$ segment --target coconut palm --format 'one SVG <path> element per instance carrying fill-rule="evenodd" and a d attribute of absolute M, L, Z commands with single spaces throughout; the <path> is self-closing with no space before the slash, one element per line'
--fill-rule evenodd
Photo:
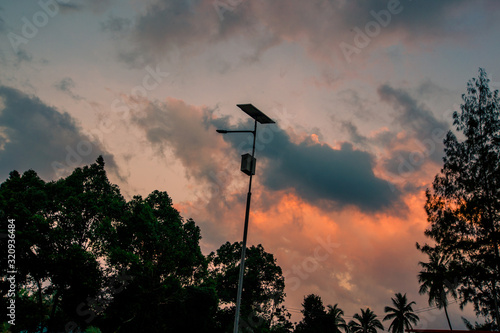
<path fill-rule="evenodd" d="M 394 307 L 385 306 L 384 313 L 388 313 L 383 319 L 383 321 L 389 320 L 393 319 L 388 329 L 389 332 L 396 333 L 404 333 L 404 329 L 411 329 L 414 327 L 412 325 L 417 323 L 419 321 L 419 317 L 413 312 L 412 305 L 417 303 L 413 301 L 409 303 L 407 299 L 406 294 L 396 293 L 395 298 L 391 298 Z"/>
<path fill-rule="evenodd" d="M 342 329 L 347 332 L 347 325 L 343 317 L 344 313 L 343 310 L 338 307 L 338 304 L 332 305 L 328 305 L 327 308 L 327 316 L 328 324 L 330 329 L 329 332 L 337 333 L 341 333 L 343 332 L 339 329 Z"/>
<path fill-rule="evenodd" d="M 377 329 L 385 330 L 381 322 L 377 318 L 373 311 L 368 308 L 365 310 L 361 309 L 361 315 L 357 313 L 352 317 L 356 320 L 351 320 L 348 325 L 349 325 L 349 329 L 351 333 L 377 333 Z"/>
<path fill-rule="evenodd" d="M 427 254 L 429 255 L 429 263 L 419 262 L 423 269 L 418 275 L 418 279 L 421 284 L 419 292 L 421 294 L 428 293 L 429 297 L 428 303 L 431 306 L 435 305 L 439 309 L 445 308 L 444 309 L 450 330 L 452 330 L 452 328 L 447 309 L 448 304 L 447 295 L 451 295 L 453 298 L 457 298 L 457 294 L 455 286 L 451 281 L 454 281 L 454 275 L 450 267 L 451 262 L 447 257 L 440 255 L 435 252 L 432 252 Z"/>

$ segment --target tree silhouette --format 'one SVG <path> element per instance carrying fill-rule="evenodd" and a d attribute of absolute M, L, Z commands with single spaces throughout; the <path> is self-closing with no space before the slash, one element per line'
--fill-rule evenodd
<path fill-rule="evenodd" d="M 368 308 L 365 310 L 361 309 L 361 315 L 357 313 L 353 316 L 354 319 L 349 322 L 349 329 L 351 333 L 377 333 L 377 329 L 384 330 L 384 328 L 382 324 L 373 311 Z"/>
<path fill-rule="evenodd" d="M 215 283 L 208 277 L 206 259 L 199 248 L 200 230 L 190 218 L 186 222 L 173 207 L 171 199 L 166 192 L 155 191 L 144 199 L 138 195 L 126 203 L 117 186 L 110 183 L 104 169 L 104 160 L 100 156 L 95 163 L 75 170 L 68 177 L 47 183 L 40 179 L 34 171 L 30 170 L 21 175 L 14 170 L 0 188 L 0 232 L 7 232 L 6 221 L 14 218 L 16 230 L 16 305 L 17 309 L 15 331 L 44 332 L 81 331 L 96 325 L 105 332 L 166 332 L 215 332 L 214 319 L 218 305 Z M 9 288 L 6 279 L 9 274 L 6 265 L 1 265 L 1 296 L 6 295 Z M 8 297 L 2 297 L 1 301 L 4 305 Z"/>
<path fill-rule="evenodd" d="M 344 318 L 343 319 L 344 313 L 344 311 L 338 307 L 338 303 L 334 305 L 328 305 L 327 308 L 327 324 L 329 329 L 328 332 L 337 333 L 342 333 L 341 329 L 345 332 L 347 332 L 347 325 Z"/>
<path fill-rule="evenodd" d="M 477 320 L 473 325 L 470 321 L 463 317 L 461 317 L 462 320 L 468 330 L 473 331 L 495 331 L 495 327 L 493 322 L 478 323 Z"/>
<path fill-rule="evenodd" d="M 17 287 L 21 294 L 26 291 L 22 299 L 38 303 L 33 314 L 22 314 L 18 321 L 22 326 L 25 321 L 29 326 L 36 322 L 35 326 L 47 327 L 49 332 L 64 330 L 64 324 L 70 322 L 85 324 L 75 310 L 80 303 L 88 298 L 94 298 L 99 293 L 103 283 L 107 279 L 105 268 L 100 265 L 99 260 L 105 253 L 106 235 L 110 235 L 111 221 L 116 218 L 124 205 L 124 201 L 117 187 L 109 182 L 107 178 L 102 157 L 99 157 L 94 164 L 80 168 L 76 168 L 71 175 L 58 181 L 46 183 L 32 170 L 25 172 L 22 177 L 15 171 L 11 172 L 10 177 L 0 186 L 0 215 L 3 224 L 9 217 L 16 220 Z M 6 267 L 2 266 L 2 276 L 6 275 Z M 26 315 L 38 318 L 23 318 Z"/>
<path fill-rule="evenodd" d="M 429 263 L 419 262 L 423 269 L 418 275 L 418 279 L 421 284 L 419 292 L 421 294 L 426 294 L 430 295 L 428 301 L 431 306 L 435 305 L 439 309 L 444 309 L 448 324 L 451 331 L 452 328 L 447 309 L 448 304 L 447 295 L 450 295 L 455 298 L 457 297 L 456 286 L 451 283 L 455 274 L 451 269 L 449 260 L 442 256 L 436 253 L 429 254 Z"/>
<path fill-rule="evenodd" d="M 412 305 L 416 303 L 413 301 L 409 303 L 407 299 L 406 294 L 396 293 L 395 298 L 391 298 L 394 307 L 385 306 L 384 312 L 388 314 L 384 317 L 384 321 L 393 319 L 388 329 L 389 332 L 396 333 L 404 333 L 405 329 L 413 329 L 413 324 L 417 324 L 419 318 L 413 311 Z"/>
<path fill-rule="evenodd" d="M 432 190 L 427 190 L 427 201 L 425 207 L 430 225 L 425 234 L 436 242 L 435 246 L 426 245 L 417 247 L 425 253 L 435 252 L 459 264 L 461 306 L 471 302 L 477 314 L 495 319 L 497 326 L 500 322 L 499 306 L 500 246 L 500 101 L 497 90 L 492 92 L 489 87 L 489 80 L 484 69 L 479 69 L 479 76 L 469 81 L 467 85 L 467 94 L 462 95 L 463 102 L 460 112 L 454 112 L 453 118 L 458 137 L 450 130 L 444 140 L 445 150 L 444 164 L 440 174 L 435 177 Z"/>
<path fill-rule="evenodd" d="M 328 323 L 326 319 L 326 314 L 323 302 L 320 296 L 314 294 L 310 294 L 304 298 L 302 305 L 303 309 L 301 311 L 303 315 L 302 321 L 298 323 L 296 328 L 294 332 L 299 333 L 327 332 L 328 327 Z"/>
<path fill-rule="evenodd" d="M 126 287 L 113 295 L 113 300 L 105 312 L 109 320 L 103 320 L 102 326 L 117 332 L 131 332 L 146 331 L 150 332 L 181 331 L 209 331 L 214 327 L 210 319 L 214 317 L 217 306 L 215 289 L 207 279 L 207 262 L 199 246 L 200 230 L 192 220 L 184 221 L 173 206 L 170 198 L 166 192 L 154 191 L 144 199 L 139 196 L 134 197 L 127 205 L 121 220 L 116 223 L 116 233 L 110 245 L 108 264 L 131 278 Z"/>
<path fill-rule="evenodd" d="M 240 318 L 240 326 L 246 329 L 255 330 L 270 330 L 270 332 L 287 332 L 293 327 L 289 321 L 290 315 L 283 305 L 285 295 L 284 290 L 285 286 L 281 268 L 277 265 L 274 256 L 264 250 L 261 244 L 247 248 Z M 220 302 L 220 308 L 217 315 L 220 332 L 232 331 L 235 311 L 236 293 L 239 274 L 239 264 L 241 256 L 241 242 L 230 243 L 226 242 L 215 252 L 210 253 L 208 257 L 209 263 L 209 275 L 215 282 L 217 292 Z"/>

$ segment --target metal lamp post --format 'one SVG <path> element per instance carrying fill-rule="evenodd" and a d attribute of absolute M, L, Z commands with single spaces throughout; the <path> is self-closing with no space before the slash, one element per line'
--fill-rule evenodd
<path fill-rule="evenodd" d="M 252 177 L 255 173 L 256 160 L 254 156 L 255 152 L 255 143 L 256 139 L 257 123 L 265 124 L 276 123 L 266 115 L 251 104 L 238 104 L 237 106 L 255 120 L 254 126 L 254 130 L 217 130 L 217 132 L 222 134 L 231 133 L 253 133 L 253 139 L 252 154 L 246 154 L 242 155 L 241 171 L 250 176 L 249 181 L 249 187 L 247 195 L 244 228 L 239 277 L 237 296 L 236 309 L 233 333 L 238 333 L 242 290 L 243 282 L 245 259 L 249 217 L 251 197 L 251 193 Z"/>

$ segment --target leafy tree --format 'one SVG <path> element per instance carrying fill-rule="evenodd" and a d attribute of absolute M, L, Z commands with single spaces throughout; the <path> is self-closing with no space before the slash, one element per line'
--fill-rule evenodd
<path fill-rule="evenodd" d="M 218 304 L 214 283 L 207 275 L 207 261 L 199 248 L 200 231 L 193 220 L 184 221 L 172 206 L 172 202 L 166 192 L 153 191 L 146 199 L 135 197 L 127 204 L 120 194 L 117 186 L 110 183 L 105 173 L 103 160 L 100 156 L 94 164 L 76 169 L 70 176 L 53 182 L 45 183 L 31 170 L 21 175 L 14 170 L 8 179 L 0 185 L 0 204 L 1 232 L 7 232 L 6 220 L 15 219 L 16 226 L 17 313 L 14 331 L 40 331 L 46 328 L 50 332 L 71 331 L 89 331 L 118 332 L 211 331 Z M 2 265 L 1 295 L 8 293 L 7 268 Z"/>
<path fill-rule="evenodd" d="M 31 330 L 35 326 L 48 327 L 48 331 L 62 331 L 66 322 L 82 323 L 75 310 L 80 302 L 98 293 L 105 278 L 105 268 L 100 265 L 99 258 L 103 256 L 105 239 L 113 220 L 121 210 L 124 202 L 117 187 L 109 183 L 105 172 L 103 158 L 99 157 L 95 164 L 76 169 L 69 177 L 53 182 L 45 183 L 31 170 L 24 173 L 22 177 L 15 171 L 11 172 L 10 177 L 0 187 L 0 214 L 4 223 L 5 218 L 13 218 L 16 222 L 16 264 L 18 272 L 17 281 L 19 291 L 26 291 L 25 301 L 37 302 L 36 311 L 30 314 L 31 318 L 19 318 L 19 323 L 30 323 L 26 328 Z"/>
<path fill-rule="evenodd" d="M 384 328 L 382 324 L 373 311 L 368 308 L 365 310 L 361 309 L 361 315 L 357 313 L 352 317 L 355 318 L 348 323 L 350 332 L 355 333 L 377 333 L 377 329 L 384 330 Z"/>
<path fill-rule="evenodd" d="M 429 263 L 419 262 L 423 269 L 418 275 L 418 279 L 421 284 L 419 292 L 421 294 L 429 294 L 429 299 L 428 301 L 431 306 L 435 305 L 439 309 L 444 309 L 448 324 L 451 331 L 452 328 L 447 309 L 448 303 L 447 295 L 450 295 L 455 298 L 457 297 L 456 272 L 451 267 L 452 263 L 445 257 L 434 252 L 429 254 Z"/>
<path fill-rule="evenodd" d="M 261 244 L 247 248 L 246 255 L 242 299 L 240 311 L 240 323 L 241 327 L 248 330 L 263 331 L 267 330 L 274 331 L 288 332 L 292 326 L 289 321 L 290 315 L 283 305 L 285 295 L 284 290 L 285 286 L 281 268 L 276 264 L 276 260 L 272 254 L 266 252 Z M 215 282 L 220 304 L 217 317 L 220 331 L 232 331 L 234 318 L 242 243 L 238 242 L 232 243 L 226 242 L 217 251 L 208 254 L 209 266 L 209 275 Z"/>
<path fill-rule="evenodd" d="M 44 218 L 44 211 L 48 201 L 45 191 L 45 182 L 32 170 L 28 170 L 21 176 L 16 170 L 11 172 L 8 179 L 0 185 L 0 219 L 1 233 L 7 235 L 8 227 L 7 228 L 8 219 L 14 219 L 16 242 L 15 264 L 16 272 L 17 306 L 29 310 L 25 312 L 19 311 L 16 315 L 16 326 L 22 329 L 35 330 L 40 323 L 47 320 L 50 310 L 45 302 L 45 296 L 41 286 L 48 278 L 47 266 L 40 259 L 36 244 L 32 241 L 39 235 L 44 235 L 47 227 L 47 223 Z M 1 276 L 2 308 L 6 308 L 6 303 L 9 284 L 6 279 L 9 275 L 7 265 L 1 265 Z M 4 250 L 7 246 L 7 238 L 1 237 L 0 244 Z M 2 262 L 7 262 L 7 252 L 2 250 Z"/>
<path fill-rule="evenodd" d="M 491 91 L 489 87 L 489 80 L 484 69 L 479 69 L 479 76 L 469 81 L 467 85 L 467 94 L 462 95 L 463 102 L 460 112 L 454 112 L 453 118 L 459 138 L 450 130 L 444 140 L 445 148 L 444 164 L 440 174 L 435 177 L 432 190 L 427 190 L 427 201 L 425 207 L 430 225 L 424 233 L 434 241 L 435 245 L 426 245 L 419 247 L 425 254 L 435 252 L 456 262 L 460 268 L 460 286 L 459 290 L 462 301 L 461 307 L 471 301 L 477 314 L 494 319 L 498 327 L 500 320 L 499 308 L 500 244 L 500 102 L 497 90 Z"/>
<path fill-rule="evenodd" d="M 200 230 L 191 219 L 184 221 L 172 205 L 172 201 L 166 192 L 153 191 L 145 200 L 138 196 L 134 197 L 127 205 L 123 218 L 116 225 L 116 234 L 111 244 L 108 261 L 111 266 L 129 276 L 131 280 L 124 289 L 114 295 L 113 300 L 104 313 L 107 319 L 103 320 L 102 326 L 117 332 L 132 332 L 143 331 L 154 332 L 177 331 L 210 331 L 217 306 L 217 301 L 214 287 L 207 279 L 207 262 L 199 247 Z"/>
<path fill-rule="evenodd" d="M 334 305 L 328 305 L 327 308 L 327 318 L 328 332 L 337 333 L 342 333 L 341 328 L 345 332 L 347 332 L 347 325 L 343 317 L 344 315 L 344 311 L 338 307 L 338 303 Z"/>
<path fill-rule="evenodd" d="M 304 300 L 302 304 L 303 308 L 301 311 L 303 315 L 302 321 L 298 323 L 294 332 L 299 333 L 327 332 L 336 333 L 341 333 L 341 329 L 347 332 L 347 326 L 345 321 L 342 316 L 344 315 L 343 310 L 338 307 L 338 304 L 333 305 L 328 305 L 326 311 L 321 297 L 317 295 L 311 294 L 304 298 Z"/>
<path fill-rule="evenodd" d="M 388 329 L 389 332 L 396 333 L 404 333 L 405 329 L 411 329 L 414 327 L 412 325 L 417 323 L 419 321 L 419 317 L 413 311 L 412 305 L 417 303 L 413 301 L 409 303 L 407 299 L 406 294 L 396 293 L 395 298 L 391 298 L 394 307 L 385 306 L 384 312 L 388 314 L 384 317 L 383 321 L 389 320 L 393 319 Z"/>
<path fill-rule="evenodd" d="M 473 324 L 465 318 L 463 317 L 461 317 L 464 323 L 468 330 L 475 331 L 495 331 L 495 327 L 494 323 L 491 322 L 479 323 L 477 321 Z"/>
<path fill-rule="evenodd" d="M 302 305 L 303 309 L 301 311 L 303 315 L 303 319 L 297 326 L 295 330 L 296 333 L 323 332 L 327 328 L 326 321 L 326 314 L 322 299 L 319 295 L 310 294 L 304 298 Z"/>

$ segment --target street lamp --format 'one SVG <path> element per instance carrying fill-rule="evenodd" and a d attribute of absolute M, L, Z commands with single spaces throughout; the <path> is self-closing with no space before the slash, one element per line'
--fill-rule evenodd
<path fill-rule="evenodd" d="M 216 130 L 217 132 L 222 134 L 233 133 L 253 133 L 253 139 L 252 154 L 242 154 L 241 171 L 250 176 L 249 181 L 249 187 L 247 195 L 243 240 L 238 284 L 236 308 L 233 333 L 238 333 L 239 319 L 243 281 L 246 247 L 250 206 L 251 198 L 251 193 L 252 177 L 255 173 L 256 160 L 254 156 L 255 152 L 255 143 L 256 139 L 257 123 L 265 124 L 276 123 L 266 115 L 251 104 L 238 104 L 237 106 L 255 120 L 254 126 L 254 130 Z"/>

